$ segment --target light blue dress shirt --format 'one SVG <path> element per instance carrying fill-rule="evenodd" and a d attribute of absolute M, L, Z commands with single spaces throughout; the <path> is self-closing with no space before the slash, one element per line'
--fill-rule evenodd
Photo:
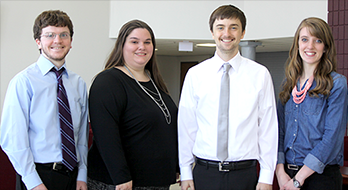
<path fill-rule="evenodd" d="M 323 173 L 325 166 L 338 164 L 343 166 L 343 147 L 347 121 L 347 81 L 345 77 L 333 71 L 330 76 L 333 78 L 333 86 L 328 97 L 324 97 L 321 93 L 318 97 L 312 97 L 307 94 L 303 102 L 299 104 L 294 103 L 292 96 L 284 106 L 278 101 L 279 140 L 278 163 L 285 163 L 299 165 L 305 165 L 319 174 Z M 308 91 L 313 90 L 317 84 L 314 79 L 312 86 Z M 297 88 L 300 89 L 298 81 Z"/>
<path fill-rule="evenodd" d="M 36 63 L 34 63 L 16 75 L 9 84 L 4 103 L 2 115 L 0 141 L 3 150 L 7 154 L 17 173 L 21 175 L 23 181 L 29 190 L 31 189 L 42 183 L 42 182 L 35 168 L 35 163 L 49 163 L 62 161 L 62 152 L 61 145 L 60 128 L 58 116 L 57 93 L 57 81 L 55 73 L 50 71 L 54 65 L 47 59 L 41 55 Z M 87 94 L 86 85 L 82 78 L 73 72 L 66 70 L 63 74 L 63 83 L 66 89 L 72 116 L 79 170 L 77 180 L 87 182 L 87 169 L 86 165 L 87 161 L 88 144 L 88 115 Z M 67 67 L 64 63 L 63 67 Z"/>

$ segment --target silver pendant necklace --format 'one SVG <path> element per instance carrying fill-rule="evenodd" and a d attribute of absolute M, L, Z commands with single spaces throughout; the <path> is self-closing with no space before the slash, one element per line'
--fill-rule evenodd
<path fill-rule="evenodd" d="M 169 111 L 164 101 L 163 100 L 159 91 L 152 79 L 146 71 L 145 72 L 149 78 L 151 82 L 156 90 L 157 94 L 140 84 L 140 82 L 136 79 L 132 73 L 125 64 L 124 66 L 126 69 L 130 74 L 143 91 L 154 101 L 161 110 L 163 113 L 165 117 L 167 124 L 170 124 L 171 122 L 171 116 Z M 159 99 L 157 99 L 150 94 L 146 89 L 147 89 L 152 93 L 156 95 L 158 94 Z"/>

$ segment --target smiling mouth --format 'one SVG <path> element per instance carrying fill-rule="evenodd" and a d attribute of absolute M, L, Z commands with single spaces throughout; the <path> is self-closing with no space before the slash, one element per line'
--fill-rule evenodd
<path fill-rule="evenodd" d="M 232 39 L 228 39 L 230 40 L 225 39 L 221 39 L 221 41 L 226 43 L 231 42 L 234 40 Z"/>
<path fill-rule="evenodd" d="M 134 53 L 137 55 L 146 55 L 146 53 Z"/>
<path fill-rule="evenodd" d="M 304 53 L 310 56 L 312 56 L 316 54 L 315 52 L 306 52 Z"/>
<path fill-rule="evenodd" d="M 55 49 L 56 50 L 65 48 L 63 47 L 51 47 L 51 49 Z"/>

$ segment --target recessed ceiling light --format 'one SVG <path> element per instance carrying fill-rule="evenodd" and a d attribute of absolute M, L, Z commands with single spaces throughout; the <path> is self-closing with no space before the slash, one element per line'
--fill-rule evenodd
<path fill-rule="evenodd" d="M 216 44 L 214 43 L 199 43 L 201 44 L 196 44 L 196 47 L 216 47 Z"/>

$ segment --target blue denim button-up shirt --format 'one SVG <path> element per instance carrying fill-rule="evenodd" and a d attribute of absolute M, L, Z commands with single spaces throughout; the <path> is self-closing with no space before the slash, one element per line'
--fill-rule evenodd
<path fill-rule="evenodd" d="M 344 76 L 332 71 L 331 75 L 334 81 L 334 85 L 330 93 L 329 97 L 325 97 L 319 93 L 319 97 L 311 97 L 308 93 L 302 103 L 296 104 L 291 96 L 287 103 L 283 106 L 279 100 L 277 110 L 278 116 L 279 130 L 278 163 L 285 163 L 299 165 L 306 165 L 311 169 L 318 173 L 322 173 L 326 165 L 331 165 L 336 164 L 343 165 L 343 153 L 344 135 L 346 130 L 347 118 L 347 105 L 348 101 L 347 90 L 347 81 Z M 312 85 L 308 92 L 316 87 L 316 81 L 314 80 Z M 297 89 L 301 85 L 297 82 Z"/>

